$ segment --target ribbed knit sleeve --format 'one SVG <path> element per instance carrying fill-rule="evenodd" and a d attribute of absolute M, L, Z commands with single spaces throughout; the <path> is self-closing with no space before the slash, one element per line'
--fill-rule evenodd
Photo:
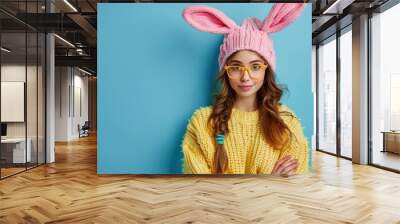
<path fill-rule="evenodd" d="M 299 165 L 296 171 L 296 174 L 306 173 L 308 169 L 308 144 L 307 139 L 304 134 L 303 129 L 299 120 L 296 116 L 292 116 L 294 117 L 287 118 L 287 122 L 286 123 L 291 131 L 292 133 L 292 137 L 288 145 L 283 149 L 282 150 L 278 158 L 282 158 L 287 155 L 291 155 L 293 158 L 298 159 L 299 163 Z"/>
<path fill-rule="evenodd" d="M 194 113 L 187 126 L 187 128 L 182 144 L 182 148 L 184 159 L 183 169 L 184 173 L 189 174 L 208 174 L 212 172 L 207 162 L 204 151 L 202 149 L 199 143 L 199 139 L 198 139 L 200 128 L 199 129 L 200 122 L 205 122 L 201 120 L 201 116 L 199 115 L 200 111 L 199 110 Z"/>

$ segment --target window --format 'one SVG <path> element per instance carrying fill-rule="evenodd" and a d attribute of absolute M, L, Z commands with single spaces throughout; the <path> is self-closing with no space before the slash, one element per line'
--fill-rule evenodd
<path fill-rule="evenodd" d="M 318 51 L 318 124 L 318 149 L 324 151 L 332 153 L 336 153 L 336 83 L 336 36 L 333 36 L 319 46 Z"/>
<path fill-rule="evenodd" d="M 340 123 L 340 154 L 345 157 L 352 158 L 352 34 L 351 25 L 342 31 L 340 38 Z"/>
<path fill-rule="evenodd" d="M 371 53 L 371 97 L 370 102 L 371 136 L 372 146 L 371 159 L 373 164 L 397 170 L 400 170 L 400 104 L 399 98 L 400 94 L 400 64 L 398 60 L 398 55 L 400 51 L 400 44 L 398 41 L 400 38 L 400 33 L 394 28 L 398 26 L 398 21 L 400 21 L 400 4 L 399 4 L 379 14 L 375 14 L 371 19 L 371 28 L 372 32 L 371 41 Z"/>

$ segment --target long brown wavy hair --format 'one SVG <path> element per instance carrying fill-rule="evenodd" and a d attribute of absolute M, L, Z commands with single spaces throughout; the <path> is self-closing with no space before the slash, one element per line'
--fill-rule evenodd
<path fill-rule="evenodd" d="M 287 144 L 292 136 L 290 130 L 281 117 L 282 113 L 286 115 L 292 115 L 290 112 L 280 112 L 279 109 L 281 97 L 286 89 L 284 86 L 278 85 L 275 79 L 275 73 L 268 67 L 267 67 L 262 87 L 258 91 L 256 97 L 258 111 L 263 135 L 267 143 L 271 145 L 275 149 L 280 150 Z M 228 76 L 223 69 L 218 75 L 217 79 L 221 84 L 221 89 L 215 96 L 215 100 L 211 114 L 208 120 L 208 124 L 212 131 L 214 139 L 215 140 L 217 134 L 222 134 L 226 136 L 229 132 L 228 128 L 228 124 L 232 111 L 233 106 L 236 98 L 236 94 L 234 90 L 230 85 Z M 213 173 L 223 173 L 227 171 L 228 167 L 228 158 L 223 144 L 216 144 L 216 149 L 214 159 Z"/>

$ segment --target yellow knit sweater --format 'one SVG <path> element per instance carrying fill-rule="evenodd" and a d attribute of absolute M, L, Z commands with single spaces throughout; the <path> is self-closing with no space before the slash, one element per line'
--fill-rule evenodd
<path fill-rule="evenodd" d="M 291 142 L 284 149 L 280 150 L 272 148 L 264 139 L 260 126 L 258 112 L 245 112 L 233 108 L 231 116 L 228 122 L 229 133 L 225 137 L 224 147 L 227 153 L 228 159 L 228 174 L 270 174 L 277 160 L 288 154 L 299 160 L 299 165 L 296 171 L 297 174 L 306 172 L 308 168 L 308 143 L 299 120 L 291 110 L 286 106 L 281 105 L 280 111 L 290 112 L 292 116 L 286 115 L 281 117 L 295 136 L 291 138 Z M 215 141 L 212 136 L 212 132 L 207 127 L 207 122 L 212 110 L 212 106 L 198 108 L 192 116 L 187 126 L 187 130 L 183 139 L 182 148 L 184 159 L 183 169 L 184 173 L 205 174 L 211 173 L 215 150 Z"/>

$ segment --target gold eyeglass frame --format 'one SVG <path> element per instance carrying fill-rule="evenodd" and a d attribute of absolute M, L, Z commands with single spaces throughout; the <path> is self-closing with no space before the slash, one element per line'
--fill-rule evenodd
<path fill-rule="evenodd" d="M 245 73 L 244 72 L 245 69 L 249 75 L 251 79 L 256 80 L 260 79 L 255 77 L 254 77 L 250 68 L 251 65 L 247 66 L 235 65 L 225 65 L 224 68 L 225 72 L 226 71 L 229 78 L 234 80 L 238 80 L 242 78 Z M 240 76 L 236 78 L 232 77 L 228 70 L 233 67 L 239 67 L 241 74 Z M 261 66 L 261 67 L 264 73 L 267 67 L 268 69 L 268 65 L 266 64 L 257 64 L 257 65 Z"/>

